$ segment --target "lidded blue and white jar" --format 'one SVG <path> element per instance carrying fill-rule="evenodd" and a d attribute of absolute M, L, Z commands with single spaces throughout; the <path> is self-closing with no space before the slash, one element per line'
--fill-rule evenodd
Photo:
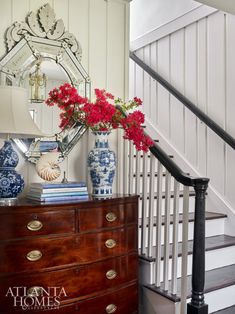
<path fill-rule="evenodd" d="M 88 155 L 88 167 L 90 174 L 93 188 L 92 195 L 98 197 L 108 197 L 112 195 L 112 187 L 115 174 L 116 166 L 116 159 L 115 154 L 109 147 L 108 137 L 110 133 L 109 131 L 98 131 L 93 133 L 95 136 L 95 146 Z"/>
<path fill-rule="evenodd" d="M 17 166 L 19 159 L 17 154 L 13 149 L 12 145 L 10 141 L 5 141 L 3 146 L 0 151 L 0 199 L 5 198 L 16 198 L 18 194 L 22 192 L 24 187 L 24 181 L 22 175 L 18 174 L 15 170 L 16 165 Z"/>

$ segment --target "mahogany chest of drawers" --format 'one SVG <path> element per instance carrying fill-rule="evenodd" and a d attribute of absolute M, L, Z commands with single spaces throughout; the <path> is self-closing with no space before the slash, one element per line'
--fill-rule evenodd
<path fill-rule="evenodd" d="M 93 313 L 102 314 L 110 313 L 129 314 L 136 314 L 138 310 L 137 270 L 138 266 L 137 247 L 137 230 L 138 200 L 137 196 L 128 196 L 116 195 L 110 199 L 104 200 L 90 200 L 73 203 L 43 204 L 23 201 L 13 206 L 0 206 L 0 314 L 21 313 L 28 313 L 89 314 Z"/>

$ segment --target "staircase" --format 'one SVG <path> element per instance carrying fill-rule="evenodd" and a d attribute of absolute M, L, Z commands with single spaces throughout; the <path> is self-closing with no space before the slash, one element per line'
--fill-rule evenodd
<path fill-rule="evenodd" d="M 186 313 L 185 304 L 181 305 L 181 292 L 185 293 L 187 304 L 190 300 L 191 296 L 193 237 L 195 218 L 195 192 L 190 187 L 186 193 L 182 185 L 177 183 L 173 176 L 170 176 L 166 168 L 162 167 L 159 174 L 159 164 L 151 153 L 145 156 L 138 152 L 131 146 L 124 148 L 127 154 L 125 162 L 128 166 L 129 171 L 129 192 L 140 194 L 139 233 L 140 284 L 141 288 L 140 314 L 151 314 L 172 313 L 181 314 Z M 235 313 L 235 237 L 224 234 L 224 224 L 227 218 L 225 214 L 205 211 L 205 301 L 209 308 L 208 313 L 228 314 Z M 187 288 L 181 289 L 182 279 Z M 160 217 L 158 217 L 158 206 L 160 210 Z M 182 274 L 186 275 L 185 279 L 181 278 Z M 158 267 L 160 272 L 155 272 Z M 161 199 L 157 198 L 160 193 Z M 158 190 L 161 185 L 161 192 Z M 182 255 L 186 256 L 185 261 Z M 187 237 L 185 242 L 185 232 Z"/>
<path fill-rule="evenodd" d="M 137 153 L 131 144 L 124 143 L 123 150 L 123 165 L 119 165 L 123 170 L 123 192 L 140 194 L 139 205 L 139 245 L 140 267 L 140 313 L 145 314 L 182 314 L 235 313 L 235 237 L 225 234 L 225 223 L 228 218 L 225 214 L 206 210 L 207 187 L 209 179 L 200 177 L 195 178 L 182 171 L 176 163 L 173 156 L 168 156 L 161 147 L 161 141 L 157 140 L 157 144 L 150 148 L 150 154 Z M 234 149 L 235 141 L 233 137 L 224 130 L 189 100 L 132 53 L 131 58 L 155 80 L 157 81 L 222 139 Z"/>

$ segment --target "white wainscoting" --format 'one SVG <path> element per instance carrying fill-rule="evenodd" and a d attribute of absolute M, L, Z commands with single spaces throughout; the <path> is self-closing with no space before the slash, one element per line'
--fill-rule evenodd
<path fill-rule="evenodd" d="M 235 125 L 234 121 L 235 111 L 235 16 L 222 12 L 217 11 L 162 38 L 158 39 L 136 51 L 137 56 L 157 71 L 174 86 L 234 137 L 235 137 Z M 210 177 L 212 187 L 222 196 L 229 206 L 235 208 L 235 152 L 210 130 L 176 99 L 167 92 L 137 65 L 131 61 L 130 68 L 130 96 L 136 95 L 144 99 L 143 110 L 150 121 L 174 147 L 190 164 L 200 175 Z"/>
<path fill-rule="evenodd" d="M 82 64 L 89 74 L 91 79 L 92 88 L 104 88 L 111 92 L 117 97 L 126 98 L 128 94 L 128 73 L 129 37 L 129 1 L 122 1 L 114 0 L 110 1 L 98 0 L 0 0 L 0 56 L 3 56 L 6 52 L 4 37 L 5 30 L 15 21 L 23 21 L 29 11 L 37 11 L 44 3 L 49 3 L 55 11 L 57 19 L 62 18 L 65 24 L 65 28 L 74 34 L 81 44 L 82 48 Z M 87 180 L 86 159 L 88 148 L 93 145 L 93 141 L 90 141 L 90 137 L 86 134 L 80 142 L 72 151 L 69 156 L 61 165 L 62 170 L 66 171 L 69 180 Z M 27 184 L 40 180 L 35 171 L 35 167 L 27 162 L 22 157 L 17 168 L 19 172 L 23 174 Z M 118 135 L 114 132 L 111 142 L 111 147 L 117 151 L 117 141 Z"/>

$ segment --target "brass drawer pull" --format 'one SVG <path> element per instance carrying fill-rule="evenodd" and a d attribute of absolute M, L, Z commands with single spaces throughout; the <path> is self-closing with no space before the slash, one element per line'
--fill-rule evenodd
<path fill-rule="evenodd" d="M 42 255 L 41 251 L 37 250 L 32 250 L 34 251 L 30 251 L 27 255 L 27 259 L 30 261 L 39 261 L 37 260 L 41 259 Z"/>
<path fill-rule="evenodd" d="M 115 278 L 116 278 L 117 274 L 118 273 L 114 270 L 112 269 L 106 272 L 106 278 L 110 280 L 111 280 Z"/>
<path fill-rule="evenodd" d="M 38 286 L 34 286 L 27 289 L 27 296 L 31 297 L 35 297 L 42 296 L 43 294 L 43 288 Z"/>
<path fill-rule="evenodd" d="M 33 220 L 31 221 L 27 224 L 27 228 L 31 231 L 39 231 L 43 226 L 42 222 L 38 220 Z"/>
<path fill-rule="evenodd" d="M 112 212 L 110 212 L 106 214 L 106 220 L 109 222 L 114 222 L 117 218 L 116 214 Z"/>
<path fill-rule="evenodd" d="M 109 304 L 106 308 L 106 313 L 110 313 L 108 314 L 112 313 L 115 313 L 117 309 L 117 306 L 114 304 Z"/>
<path fill-rule="evenodd" d="M 115 247 L 116 245 L 116 241 L 113 239 L 108 239 L 107 241 L 106 239 L 105 246 L 110 249 Z"/>

